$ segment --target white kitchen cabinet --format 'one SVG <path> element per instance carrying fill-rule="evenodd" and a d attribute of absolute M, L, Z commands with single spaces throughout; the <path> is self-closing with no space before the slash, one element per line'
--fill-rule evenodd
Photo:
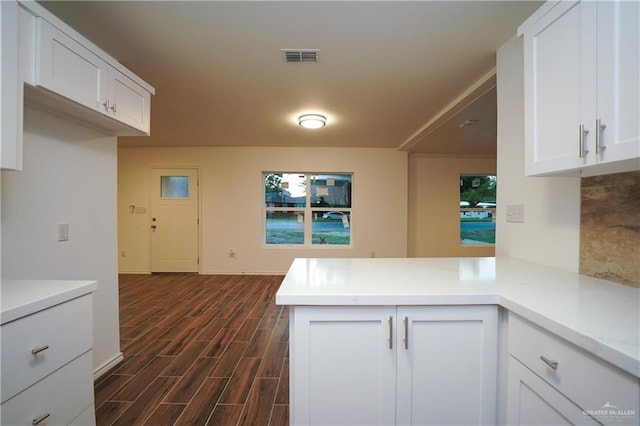
<path fill-rule="evenodd" d="M 550 332 L 510 312 L 508 326 L 509 370 L 507 400 L 507 424 L 599 424 L 637 424 L 640 411 L 640 380 L 637 378 L 569 343 Z"/>
<path fill-rule="evenodd" d="M 542 426 L 557 425 L 600 424 L 591 417 L 584 414 L 583 410 L 510 355 L 508 362 L 508 390 L 509 404 L 507 410 L 507 425 L 538 425 Z"/>
<path fill-rule="evenodd" d="M 36 423 L 54 425 L 75 423 L 87 425 L 95 424 L 93 388 L 93 299 L 92 292 L 96 287 L 95 282 L 12 280 L 3 280 L 2 321 L 0 326 L 2 367 L 0 395 L 1 399 L 0 424 L 15 425 L 31 425 Z"/>
<path fill-rule="evenodd" d="M 488 305 L 484 306 L 415 306 L 397 307 L 397 410 L 396 425 L 422 425 L 426 424 L 447 425 L 496 424 L 497 334 L 497 306 Z"/>
<path fill-rule="evenodd" d="M 640 168 L 640 125 L 638 119 L 640 115 L 640 2 L 615 2 L 567 1 L 546 4 L 519 28 L 519 32 L 524 38 L 525 132 L 525 171 L 527 175 L 571 174 L 581 169 L 584 175 Z"/>
<path fill-rule="evenodd" d="M 18 170 L 22 168 L 22 108 L 21 90 L 19 90 L 18 75 L 18 4 L 13 1 L 0 1 L 0 8 L 0 165 L 2 169 Z"/>
<path fill-rule="evenodd" d="M 70 100 L 99 112 L 108 114 L 108 108 L 106 88 L 108 65 L 96 55 L 77 41 L 42 18 L 37 18 L 36 25 L 35 84 Z"/>
<path fill-rule="evenodd" d="M 42 18 L 38 18 L 36 27 L 35 82 L 36 86 L 46 89 L 52 93 L 61 96 L 107 117 L 116 120 L 137 131 L 119 129 L 117 135 L 136 134 L 150 134 L 150 103 L 151 93 L 122 72 L 116 69 L 77 40 L 71 37 Z"/>
<path fill-rule="evenodd" d="M 150 132 L 150 113 L 151 93 L 121 72 L 113 68 L 109 68 L 107 76 L 106 104 L 108 108 L 107 114 L 111 113 L 115 119 L 132 127 L 139 130 L 148 135 Z"/>
<path fill-rule="evenodd" d="M 292 424 L 352 425 L 397 424 L 486 424 L 495 423 L 497 343 L 497 308 L 492 306 L 405 307 L 385 306 L 292 306 L 290 316 L 291 383 L 290 396 Z"/>

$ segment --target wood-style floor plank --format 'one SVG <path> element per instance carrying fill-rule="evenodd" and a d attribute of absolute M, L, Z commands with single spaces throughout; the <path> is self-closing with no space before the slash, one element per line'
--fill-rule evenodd
<path fill-rule="evenodd" d="M 288 308 L 275 305 L 275 295 L 283 276 L 155 274 L 151 275 L 121 275 L 119 288 L 121 348 L 125 360 L 95 382 L 96 421 L 98 425 L 234 425 L 243 424 L 280 426 L 288 424 L 288 379 Z"/>
<path fill-rule="evenodd" d="M 187 426 L 196 425 L 204 425 L 211 415 L 217 404 L 219 398 L 228 382 L 228 378 L 206 378 L 195 394 L 188 406 L 188 409 L 184 411 L 182 415 L 178 420 L 177 425 L 183 425 Z"/>
<path fill-rule="evenodd" d="M 271 417 L 272 409 L 277 389 L 278 383 L 278 379 L 258 378 L 254 382 L 245 404 L 243 412 L 240 419 L 239 424 L 248 426 L 257 425 L 268 425 Z"/>

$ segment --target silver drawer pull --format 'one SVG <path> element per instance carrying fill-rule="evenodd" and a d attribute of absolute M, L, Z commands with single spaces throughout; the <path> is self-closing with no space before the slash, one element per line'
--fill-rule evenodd
<path fill-rule="evenodd" d="M 31 353 L 34 355 L 36 355 L 48 349 L 49 349 L 49 345 L 43 345 L 32 349 Z"/>
<path fill-rule="evenodd" d="M 48 413 L 41 416 L 37 417 L 32 420 L 32 425 L 37 425 L 44 421 L 45 420 L 50 417 L 50 414 Z"/>
<path fill-rule="evenodd" d="M 540 359 L 551 368 L 555 370 L 556 370 L 558 366 L 558 362 L 550 359 L 542 355 L 541 357 L 540 355 Z"/>

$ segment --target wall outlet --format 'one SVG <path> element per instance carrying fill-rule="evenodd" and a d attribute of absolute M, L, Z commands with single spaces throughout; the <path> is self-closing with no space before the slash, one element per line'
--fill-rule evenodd
<path fill-rule="evenodd" d="M 69 224 L 65 223 L 61 224 L 58 224 L 58 242 L 67 241 L 69 240 Z"/>
<path fill-rule="evenodd" d="M 516 205 L 507 205 L 506 210 L 507 222 L 512 223 L 524 223 L 524 204 L 518 204 Z"/>

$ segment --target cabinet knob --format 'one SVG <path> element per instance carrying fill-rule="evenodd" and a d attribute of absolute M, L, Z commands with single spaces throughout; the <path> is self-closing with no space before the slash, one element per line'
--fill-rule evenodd
<path fill-rule="evenodd" d="M 32 425 L 37 425 L 44 421 L 45 420 L 50 417 L 50 414 L 48 413 L 41 416 L 37 417 L 32 420 Z"/>
<path fill-rule="evenodd" d="M 110 108 L 109 101 L 107 100 L 105 100 L 102 104 L 105 110 L 105 112 L 108 112 L 109 108 Z"/>
<path fill-rule="evenodd" d="M 554 360 L 551 360 L 543 355 L 539 357 L 541 358 L 540 359 L 551 368 L 554 370 L 556 370 L 558 366 L 558 362 Z"/>
<path fill-rule="evenodd" d="M 31 352 L 34 355 L 36 355 L 48 349 L 49 349 L 49 345 L 43 345 L 32 349 Z"/>
<path fill-rule="evenodd" d="M 116 113 L 117 106 L 116 103 L 113 103 L 110 108 L 114 114 L 115 113 Z"/>

